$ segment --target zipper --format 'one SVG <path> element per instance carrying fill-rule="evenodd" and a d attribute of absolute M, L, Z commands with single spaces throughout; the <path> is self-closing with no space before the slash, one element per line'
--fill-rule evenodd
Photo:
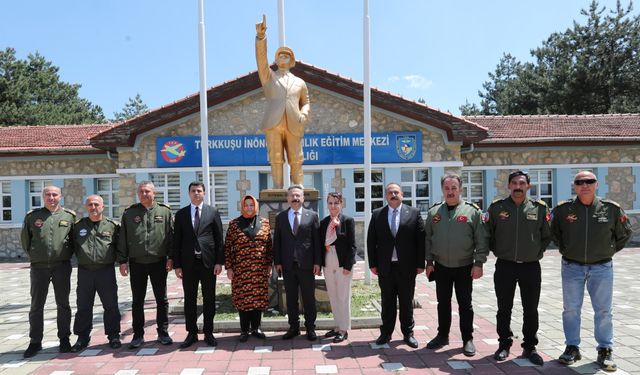
<path fill-rule="evenodd" d="M 586 265 L 587 261 L 587 251 L 588 245 L 587 241 L 588 235 L 588 231 L 589 211 L 589 207 L 585 206 L 586 215 L 585 222 L 585 236 L 584 240 L 585 244 L 584 249 L 584 262 Z"/>
<path fill-rule="evenodd" d="M 514 261 L 517 262 L 518 249 L 519 231 L 519 217 L 520 207 L 516 205 L 516 233 L 515 248 L 515 252 Z M 524 202 L 520 205 L 524 204 Z"/>

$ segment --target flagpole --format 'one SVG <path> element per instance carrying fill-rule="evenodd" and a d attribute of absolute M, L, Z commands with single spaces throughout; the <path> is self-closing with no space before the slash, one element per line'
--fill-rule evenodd
<path fill-rule="evenodd" d="M 206 62 L 205 39 L 204 9 L 203 0 L 198 1 L 199 22 L 198 26 L 199 46 L 200 89 L 200 123 L 202 163 L 202 175 L 206 193 L 205 196 L 205 203 L 211 204 L 209 156 L 208 129 L 208 108 L 207 99 L 206 76 Z"/>
<path fill-rule="evenodd" d="M 371 284 L 371 273 L 369 265 L 367 246 L 367 228 L 371 219 L 371 102 L 370 79 L 370 31 L 369 0 L 364 0 L 363 31 L 363 62 L 364 77 L 363 81 L 364 133 L 364 155 L 365 197 L 364 201 L 365 219 L 364 239 L 365 249 L 365 284 Z"/>
<path fill-rule="evenodd" d="M 285 38 L 285 9 L 284 0 L 278 0 L 278 35 L 279 47 L 282 47 L 286 45 Z M 290 178 L 291 172 L 290 165 L 288 159 L 288 153 L 286 156 L 287 161 L 284 165 L 283 172 L 283 186 L 286 190 L 290 185 Z"/>

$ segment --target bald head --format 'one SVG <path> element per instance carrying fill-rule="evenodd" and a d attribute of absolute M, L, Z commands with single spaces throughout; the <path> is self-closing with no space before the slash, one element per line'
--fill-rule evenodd
<path fill-rule="evenodd" d="M 60 202 L 62 198 L 61 190 L 58 186 L 50 185 L 43 188 L 43 192 L 42 194 L 45 206 L 49 211 L 54 212 L 58 211 L 61 207 L 60 206 Z"/>
<path fill-rule="evenodd" d="M 85 207 L 89 215 L 90 220 L 97 222 L 103 219 L 102 214 L 104 209 L 104 205 L 103 198 L 98 195 L 91 195 L 87 197 L 85 203 Z"/>

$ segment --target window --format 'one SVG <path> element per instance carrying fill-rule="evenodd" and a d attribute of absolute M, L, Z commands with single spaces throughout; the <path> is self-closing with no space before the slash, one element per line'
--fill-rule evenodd
<path fill-rule="evenodd" d="M 30 209 L 34 209 L 43 207 L 44 205 L 42 197 L 43 190 L 45 186 L 53 185 L 52 180 L 33 180 L 29 182 L 29 195 Z"/>
<path fill-rule="evenodd" d="M 226 172 L 210 172 L 210 190 L 209 195 L 211 200 L 211 204 L 215 206 L 222 218 L 227 218 L 229 214 L 228 205 L 228 189 L 227 182 L 228 180 Z M 197 172 L 196 177 L 198 181 L 202 181 L 202 172 Z"/>
<path fill-rule="evenodd" d="M 463 185 L 462 188 L 462 199 L 477 204 L 482 210 L 483 206 L 483 171 L 463 171 L 461 176 Z"/>
<path fill-rule="evenodd" d="M 118 192 L 119 188 L 119 178 L 100 178 L 96 180 L 97 191 L 96 193 L 101 196 L 104 202 L 104 215 L 105 215 L 111 218 L 120 218 L 120 212 Z"/>
<path fill-rule="evenodd" d="M 11 192 L 11 181 L 0 181 L 0 209 L 1 213 L 0 218 L 0 222 L 10 222 L 12 219 L 12 214 L 11 207 L 12 209 Z"/>
<path fill-rule="evenodd" d="M 404 198 L 403 203 L 415 207 L 419 209 L 421 213 L 426 215 L 430 206 L 429 187 L 429 173 L 428 169 L 421 169 L 401 168 L 401 187 Z"/>
<path fill-rule="evenodd" d="M 529 172 L 531 183 L 531 188 L 528 194 L 533 198 L 540 199 L 546 202 L 549 207 L 553 207 L 553 191 L 552 170 L 530 170 Z"/>
<path fill-rule="evenodd" d="M 371 170 L 371 206 L 372 210 L 384 206 L 384 185 L 383 172 L 380 170 Z M 365 203 L 365 176 L 364 171 L 354 171 L 355 201 L 356 212 L 364 213 Z"/>
<path fill-rule="evenodd" d="M 155 186 L 155 197 L 156 201 L 169 205 L 174 213 L 180 208 L 181 197 L 180 194 L 180 177 L 179 173 L 169 173 L 165 174 L 159 173 L 151 174 L 151 180 Z"/>

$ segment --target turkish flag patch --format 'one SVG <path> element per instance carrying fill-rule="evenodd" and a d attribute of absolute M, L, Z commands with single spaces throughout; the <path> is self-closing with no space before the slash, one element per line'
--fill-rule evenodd
<path fill-rule="evenodd" d="M 456 221 L 461 222 L 467 222 L 468 220 L 467 216 L 461 215 L 456 218 Z"/>
<path fill-rule="evenodd" d="M 627 215 L 625 214 L 626 215 L 621 215 L 620 217 L 620 221 L 621 223 L 625 223 L 628 219 Z"/>

